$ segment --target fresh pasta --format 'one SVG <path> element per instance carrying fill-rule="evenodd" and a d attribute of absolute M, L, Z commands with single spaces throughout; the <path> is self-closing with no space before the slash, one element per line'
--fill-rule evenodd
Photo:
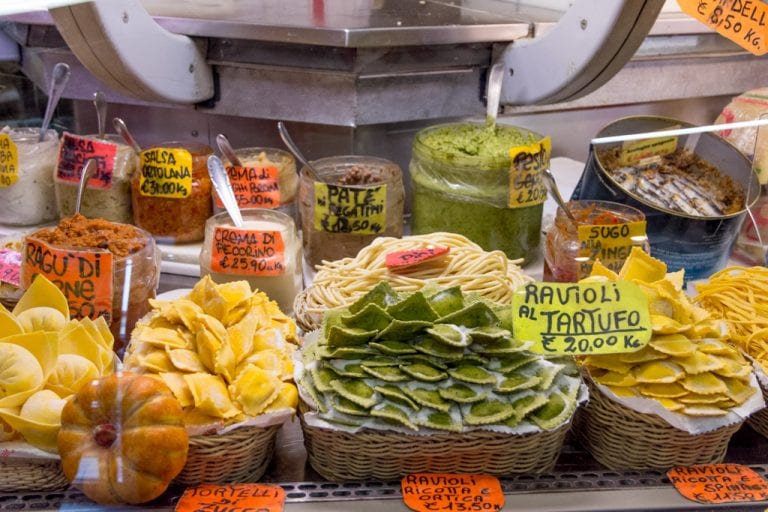
<path fill-rule="evenodd" d="M 727 322 L 731 339 L 768 371 L 768 267 L 729 267 L 718 272 L 711 276 L 708 282 L 698 283 L 696 289 L 698 293 L 694 300 L 706 310 Z"/>
<path fill-rule="evenodd" d="M 520 286 L 534 280 L 522 272 L 518 264 L 522 260 L 509 260 L 501 250 L 486 252 L 479 246 L 461 235 L 442 232 L 400 238 L 380 237 L 364 248 L 356 256 L 333 261 L 325 261 L 320 265 L 312 285 L 303 291 L 297 298 L 295 307 L 298 322 L 305 330 L 318 327 L 325 310 L 349 305 L 381 281 L 387 281 L 396 291 L 411 292 L 430 286 L 448 287 L 459 286 L 466 293 L 474 293 L 499 303 L 511 303 L 513 294 Z M 385 261 L 387 253 L 441 246 L 451 248 L 445 256 L 393 271 L 386 267 Z"/>

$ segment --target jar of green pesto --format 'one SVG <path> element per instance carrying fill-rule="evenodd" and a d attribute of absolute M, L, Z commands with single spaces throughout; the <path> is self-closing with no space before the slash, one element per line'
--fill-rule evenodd
<path fill-rule="evenodd" d="M 420 234 L 442 231 L 457 233 L 465 236 L 487 250 L 501 250 L 511 259 L 521 258 L 526 262 L 533 260 L 540 241 L 543 202 L 532 206 L 509 208 L 511 148 L 532 144 L 542 139 L 541 135 L 517 127 L 498 125 L 494 128 L 480 123 L 456 123 L 433 126 L 419 131 L 414 139 L 410 169 L 412 184 L 412 233 Z"/>

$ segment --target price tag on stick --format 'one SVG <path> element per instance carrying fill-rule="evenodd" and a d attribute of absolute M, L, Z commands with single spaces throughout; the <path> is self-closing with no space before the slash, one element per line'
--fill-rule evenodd
<path fill-rule="evenodd" d="M 705 465 L 683 466 L 670 469 L 666 474 L 679 493 L 686 498 L 699 503 L 710 504 L 764 501 L 768 500 L 768 482 L 750 468 L 737 464 L 709 464 Z"/>
<path fill-rule="evenodd" d="M 284 508 L 285 492 L 281 486 L 269 484 L 242 484 L 224 485 L 206 484 L 186 489 L 176 505 L 175 512 L 202 512 L 206 511 L 247 512 L 282 512 Z"/>
<path fill-rule="evenodd" d="M 409 267 L 427 261 L 439 258 L 449 253 L 451 247 L 444 246 L 432 247 L 392 252 L 385 255 L 385 264 L 387 268 L 395 269 Z"/>
<path fill-rule="evenodd" d="M 499 480 L 495 477 L 484 475 L 417 473 L 405 476 L 401 481 L 401 487 L 404 503 L 412 510 L 417 512 L 440 511 L 500 511 L 504 505 L 505 499 Z"/>
<path fill-rule="evenodd" d="M 508 207 L 517 208 L 533 206 L 545 202 L 547 195 L 547 191 L 541 173 L 549 167 L 551 151 L 551 139 L 547 137 L 540 141 L 529 145 L 511 148 L 509 152 L 511 164 L 509 176 L 509 184 Z"/>
<path fill-rule="evenodd" d="M 639 287 L 632 282 L 618 281 L 616 282 L 575 284 L 559 283 L 531 283 L 518 290 L 513 297 L 513 327 L 516 338 L 525 341 L 533 341 L 530 351 L 543 354 L 577 355 L 586 354 L 635 352 L 646 345 L 651 337 L 651 326 L 648 299 Z"/>

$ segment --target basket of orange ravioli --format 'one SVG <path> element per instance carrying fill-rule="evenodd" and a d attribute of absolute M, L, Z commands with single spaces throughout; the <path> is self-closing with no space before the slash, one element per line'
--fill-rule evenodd
<path fill-rule="evenodd" d="M 187 463 L 175 482 L 181 484 L 252 482 L 262 477 L 273 455 L 275 438 L 282 423 L 294 414 L 298 399 L 297 389 L 291 381 L 293 370 L 292 355 L 298 342 L 295 323 L 278 308 L 263 292 L 253 291 L 245 280 L 218 285 L 206 277 L 199 281 L 188 295 L 172 301 L 151 300 L 153 310 L 136 325 L 125 358 L 125 368 L 134 372 L 152 375 L 166 383 L 185 410 L 185 425 L 191 437 Z"/>
<path fill-rule="evenodd" d="M 0 305 L 0 452 L 0 492 L 39 491 L 62 490 L 70 485 L 63 472 L 57 446 L 57 438 L 61 425 L 61 412 L 67 400 L 91 380 L 113 373 L 114 366 L 113 338 L 105 318 L 100 317 L 93 321 L 87 318 L 81 320 L 71 319 L 67 300 L 58 287 L 42 276 L 37 276 L 11 311 Z"/>
<path fill-rule="evenodd" d="M 620 354 L 591 355 L 580 359 L 590 390 L 590 402 L 577 415 L 574 425 L 575 435 L 600 463 L 611 469 L 669 468 L 674 466 L 723 462 L 730 439 L 748 417 L 765 406 L 751 363 L 729 341 L 726 328 L 721 320 L 693 303 L 683 290 L 683 272 L 667 274 L 665 264 L 639 250 L 634 250 L 618 275 L 597 263 L 587 281 L 624 280 L 636 283 L 649 299 L 652 335 L 648 345 L 635 352 Z"/>

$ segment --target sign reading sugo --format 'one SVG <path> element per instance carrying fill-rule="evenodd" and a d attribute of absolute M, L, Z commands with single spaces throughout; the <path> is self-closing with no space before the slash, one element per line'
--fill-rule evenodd
<path fill-rule="evenodd" d="M 568 355 L 633 352 L 638 350 L 647 344 L 652 334 L 648 299 L 638 286 L 630 282 L 613 282 L 572 284 L 558 283 L 530 283 L 517 291 L 512 299 L 514 336 L 519 340 L 532 342 L 531 351 L 543 354 L 557 354 Z"/>

